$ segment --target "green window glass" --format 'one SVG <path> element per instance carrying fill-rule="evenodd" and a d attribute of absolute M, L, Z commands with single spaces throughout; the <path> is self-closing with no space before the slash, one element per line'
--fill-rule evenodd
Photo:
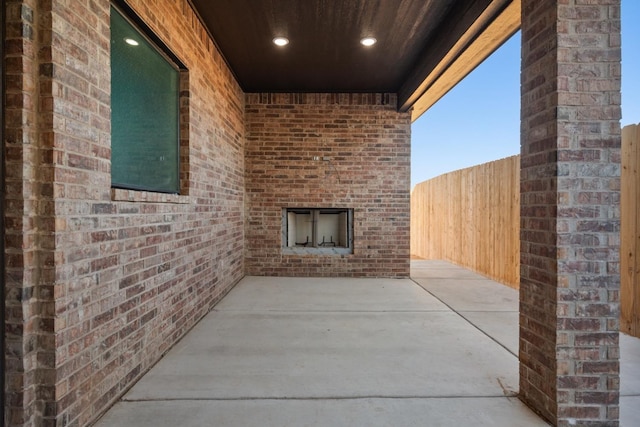
<path fill-rule="evenodd" d="M 112 110 L 111 149 L 111 175 L 112 187 L 170 193 L 179 193 L 179 90 L 180 74 L 179 69 L 162 54 L 116 9 L 111 7 L 111 106 Z"/>

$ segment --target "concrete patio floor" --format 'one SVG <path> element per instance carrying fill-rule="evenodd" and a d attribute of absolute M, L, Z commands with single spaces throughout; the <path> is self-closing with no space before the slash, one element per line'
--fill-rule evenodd
<path fill-rule="evenodd" d="M 246 277 L 97 423 L 97 427 L 126 426 L 264 426 L 498 426 L 523 427 L 548 425 L 518 400 L 518 292 L 469 271 L 442 261 L 412 261 L 412 280 Z M 640 340 L 622 335 L 622 426 L 640 426 Z"/>

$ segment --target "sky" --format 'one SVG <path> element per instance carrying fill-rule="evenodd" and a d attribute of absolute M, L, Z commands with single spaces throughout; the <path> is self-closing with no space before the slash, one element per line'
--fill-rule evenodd
<path fill-rule="evenodd" d="M 456 170 L 518 154 L 520 150 L 520 32 L 518 32 L 418 119 L 412 124 L 412 157 L 411 186 L 439 175 Z M 640 17 L 640 0 L 622 0 L 622 126 L 640 123 L 640 26 L 636 23 Z"/>

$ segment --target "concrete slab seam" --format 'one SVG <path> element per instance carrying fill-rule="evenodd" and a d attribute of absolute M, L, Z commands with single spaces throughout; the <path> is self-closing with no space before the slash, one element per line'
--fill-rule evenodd
<path fill-rule="evenodd" d="M 450 309 L 453 312 L 459 316 L 479 331 L 515 357 L 518 358 L 518 355 L 514 353 L 507 347 L 501 343 L 493 337 L 480 328 L 460 312 L 455 309 L 450 305 L 433 293 L 427 289 L 418 282 L 412 279 L 410 279 L 426 292 L 435 298 Z"/>
<path fill-rule="evenodd" d="M 321 397 L 303 396 L 286 396 L 254 397 L 248 396 L 244 397 L 212 398 L 186 397 L 158 398 L 148 398 L 132 399 L 124 398 L 119 401 L 126 403 L 155 402 L 190 401 L 210 401 L 214 402 L 235 401 L 333 401 L 366 400 L 372 399 L 383 400 L 403 400 L 410 399 L 431 400 L 454 399 L 517 399 L 517 393 L 507 395 L 503 394 L 497 395 L 451 395 L 429 396 L 412 395 L 392 396 L 373 395 L 351 396 L 325 396 Z"/>

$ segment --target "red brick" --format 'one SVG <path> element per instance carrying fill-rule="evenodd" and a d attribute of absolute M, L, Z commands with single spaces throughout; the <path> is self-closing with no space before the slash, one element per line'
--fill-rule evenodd
<path fill-rule="evenodd" d="M 7 129 L 7 188 L 12 190 L 6 206 L 7 241 L 11 249 L 7 264 L 12 281 L 7 284 L 9 292 L 32 289 L 35 284 L 46 291 L 46 280 L 56 280 L 56 294 L 43 292 L 40 307 L 51 307 L 56 297 L 56 312 L 43 311 L 35 348 L 44 355 L 65 347 L 60 359 L 47 359 L 57 371 L 57 377 L 24 373 L 41 382 L 29 386 L 30 395 L 16 399 L 23 392 L 18 386 L 8 389 L 8 400 L 21 403 L 8 408 L 12 425 L 48 425 L 56 421 L 69 425 L 86 425 L 131 384 L 133 380 L 213 306 L 220 297 L 244 275 L 243 248 L 244 126 L 244 95 L 211 41 L 197 34 L 206 34 L 186 1 L 159 1 L 153 12 L 166 17 L 159 26 L 142 0 L 128 2 L 181 57 L 190 72 L 197 73 L 203 79 L 182 78 L 181 117 L 190 121 L 181 141 L 181 177 L 183 195 L 176 196 L 139 192 L 111 192 L 109 170 L 110 146 L 109 1 L 101 0 L 71 5 L 47 2 L 8 0 L 7 5 L 7 122 L 16 125 Z M 8 308 L 8 323 L 36 315 L 30 297 Z M 115 361 L 117 351 L 131 354 L 131 374 L 121 377 L 112 362 L 104 366 L 102 359 Z M 199 297 L 178 307 L 163 303 L 171 299 L 159 294 L 179 295 L 199 289 Z M 8 340 L 29 342 L 38 330 L 9 328 Z M 85 366 L 104 385 L 86 394 Z M 30 352 L 18 353 L 7 364 L 24 365 L 31 357 Z M 56 387 L 56 378 L 65 394 L 57 397 L 44 392 Z M 200 263 L 200 259 L 225 259 L 223 266 Z M 137 333 L 152 337 L 142 350 Z M 38 365 L 27 369 L 44 372 L 45 358 Z M 33 37 L 35 26 L 43 30 L 40 38 Z M 112 195 L 126 195 L 125 201 L 113 200 Z M 33 77 L 40 70 L 42 76 L 37 86 Z M 146 300 L 144 310 L 131 305 Z M 52 28 L 65 28 L 65 34 L 57 34 Z M 211 104 L 232 108 L 209 109 Z M 21 128 L 25 121 L 35 125 Z M 54 408 L 40 413 L 40 407 Z M 94 321 L 81 320 L 89 315 Z M 36 403 L 36 395 L 45 401 Z"/>

